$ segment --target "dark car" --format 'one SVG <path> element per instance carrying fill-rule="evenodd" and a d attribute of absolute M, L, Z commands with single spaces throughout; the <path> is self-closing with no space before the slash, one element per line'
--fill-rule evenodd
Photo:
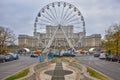
<path fill-rule="evenodd" d="M 119 56 L 117 55 L 113 55 L 112 60 L 113 61 L 117 62 L 119 60 Z"/>
<path fill-rule="evenodd" d="M 120 56 L 119 54 L 118 62 L 120 63 Z"/>
<path fill-rule="evenodd" d="M 52 56 L 56 57 L 60 57 L 60 55 L 59 54 L 55 54 Z"/>
<path fill-rule="evenodd" d="M 94 57 L 99 57 L 100 55 L 100 53 L 94 53 Z"/>
<path fill-rule="evenodd" d="M 107 55 L 106 58 L 107 61 L 111 61 L 113 56 L 114 55 Z"/>
<path fill-rule="evenodd" d="M 2 55 L 1 53 L 0 58 L 0 63 L 6 62 L 5 61 L 5 55 Z"/>
<path fill-rule="evenodd" d="M 64 53 L 63 56 L 70 57 L 75 57 L 75 55 L 70 53 Z"/>
<path fill-rule="evenodd" d="M 119 56 L 117 55 L 107 55 L 106 60 L 111 61 L 115 61 L 113 62 L 119 61 Z"/>
<path fill-rule="evenodd" d="M 11 55 L 9 54 L 5 56 L 5 61 L 10 61 L 14 60 L 14 57 Z"/>

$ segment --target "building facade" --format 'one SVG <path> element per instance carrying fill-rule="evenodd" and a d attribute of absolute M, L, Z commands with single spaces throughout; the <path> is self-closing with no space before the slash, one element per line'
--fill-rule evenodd
<path fill-rule="evenodd" d="M 18 45 L 21 47 L 36 47 L 37 45 L 37 43 L 35 43 L 39 40 L 33 36 L 23 35 L 19 35 L 18 40 Z"/>
<path fill-rule="evenodd" d="M 89 36 L 86 36 L 86 37 L 82 39 L 82 47 L 90 48 L 95 47 L 93 48 L 100 47 L 101 43 L 101 34 L 93 34 Z"/>
<path fill-rule="evenodd" d="M 58 30 L 57 31 L 56 30 L 57 28 L 57 27 L 53 26 L 47 25 L 45 30 L 47 30 L 43 33 L 38 32 L 34 32 L 34 36 L 23 35 L 19 35 L 18 40 L 19 47 L 20 46 L 33 47 L 37 47 L 44 48 L 48 45 L 53 36 L 54 35 L 55 35 L 50 45 L 50 46 L 55 48 L 57 47 L 68 48 L 70 45 L 71 43 L 75 48 L 79 48 L 90 47 L 88 48 L 92 47 L 95 47 L 100 46 L 101 40 L 101 35 L 99 34 L 93 34 L 89 36 L 85 36 L 85 34 L 86 33 L 82 32 L 75 33 L 72 25 L 61 27 L 63 28 L 58 28 Z M 56 32 L 56 33 L 55 34 L 55 30 Z"/>
<path fill-rule="evenodd" d="M 60 46 L 63 47 L 69 47 L 70 45 L 71 44 L 76 47 L 80 47 L 81 45 L 80 46 L 81 40 L 84 36 L 85 36 L 83 32 L 75 33 L 73 27 L 73 25 L 65 26 L 64 26 L 60 28 L 59 28 L 55 26 L 53 26 L 47 25 L 46 28 L 46 32 L 45 33 L 35 32 L 34 31 L 34 35 L 37 39 L 38 37 L 39 42 L 38 40 L 39 47 L 43 47 L 47 46 L 47 45 L 52 38 L 54 34 L 55 35 L 53 40 L 52 41 L 51 45 L 49 46 L 56 47 Z M 56 34 L 55 32 L 56 30 Z"/>

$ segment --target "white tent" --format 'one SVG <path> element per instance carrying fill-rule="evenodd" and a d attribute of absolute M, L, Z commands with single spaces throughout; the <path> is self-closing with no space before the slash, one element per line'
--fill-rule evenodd
<path fill-rule="evenodd" d="M 22 48 L 27 52 L 30 52 L 30 49 L 26 48 Z"/>
<path fill-rule="evenodd" d="M 91 48 L 90 47 L 89 52 L 93 52 L 95 48 Z"/>

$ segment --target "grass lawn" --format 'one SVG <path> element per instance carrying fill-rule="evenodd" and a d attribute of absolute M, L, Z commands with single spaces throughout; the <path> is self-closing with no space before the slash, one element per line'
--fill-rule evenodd
<path fill-rule="evenodd" d="M 15 80 L 21 78 L 25 76 L 29 73 L 29 68 L 27 68 L 23 70 L 5 79 L 6 80 Z"/>
<path fill-rule="evenodd" d="M 107 77 L 97 72 L 91 68 L 89 67 L 87 67 L 87 71 L 88 71 L 90 75 L 101 80 L 109 80 Z"/>

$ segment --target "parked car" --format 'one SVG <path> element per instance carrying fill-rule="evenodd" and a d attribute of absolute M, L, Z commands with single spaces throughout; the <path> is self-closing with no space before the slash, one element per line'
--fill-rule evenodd
<path fill-rule="evenodd" d="M 70 56 L 71 57 L 75 57 L 75 55 L 70 53 L 64 53 L 63 56 L 69 57 Z"/>
<path fill-rule="evenodd" d="M 116 61 L 114 62 L 119 61 L 119 56 L 117 55 L 111 55 L 113 54 L 109 55 L 106 57 L 106 60 L 111 61 Z"/>
<path fill-rule="evenodd" d="M 120 54 L 119 57 L 118 61 L 120 64 Z"/>
<path fill-rule="evenodd" d="M 99 59 L 106 59 L 106 54 L 104 53 L 100 53 Z"/>
<path fill-rule="evenodd" d="M 6 62 L 5 61 L 5 55 L 2 55 L 1 53 L 0 58 L 0 63 Z"/>
<path fill-rule="evenodd" d="M 119 60 L 119 56 L 117 55 L 113 55 L 112 57 L 112 61 L 117 62 Z"/>
<path fill-rule="evenodd" d="M 31 52 L 30 57 L 38 57 L 40 55 L 33 53 L 35 52 Z"/>
<path fill-rule="evenodd" d="M 56 57 L 60 57 L 60 55 L 59 54 L 55 54 L 52 56 Z"/>
<path fill-rule="evenodd" d="M 14 60 L 13 56 L 9 54 L 5 56 L 5 61 L 10 61 Z"/>
<path fill-rule="evenodd" d="M 99 57 L 100 55 L 100 53 L 94 53 L 94 57 Z"/>
<path fill-rule="evenodd" d="M 107 55 L 106 58 L 107 61 L 111 61 L 113 56 L 114 55 Z"/>
<path fill-rule="evenodd" d="M 13 56 L 14 61 L 15 60 L 19 59 L 19 58 L 18 54 L 9 52 L 8 54 Z"/>
<path fill-rule="evenodd" d="M 54 53 L 51 53 L 51 52 L 47 55 L 48 57 L 48 59 L 50 59 L 54 57 Z"/>

